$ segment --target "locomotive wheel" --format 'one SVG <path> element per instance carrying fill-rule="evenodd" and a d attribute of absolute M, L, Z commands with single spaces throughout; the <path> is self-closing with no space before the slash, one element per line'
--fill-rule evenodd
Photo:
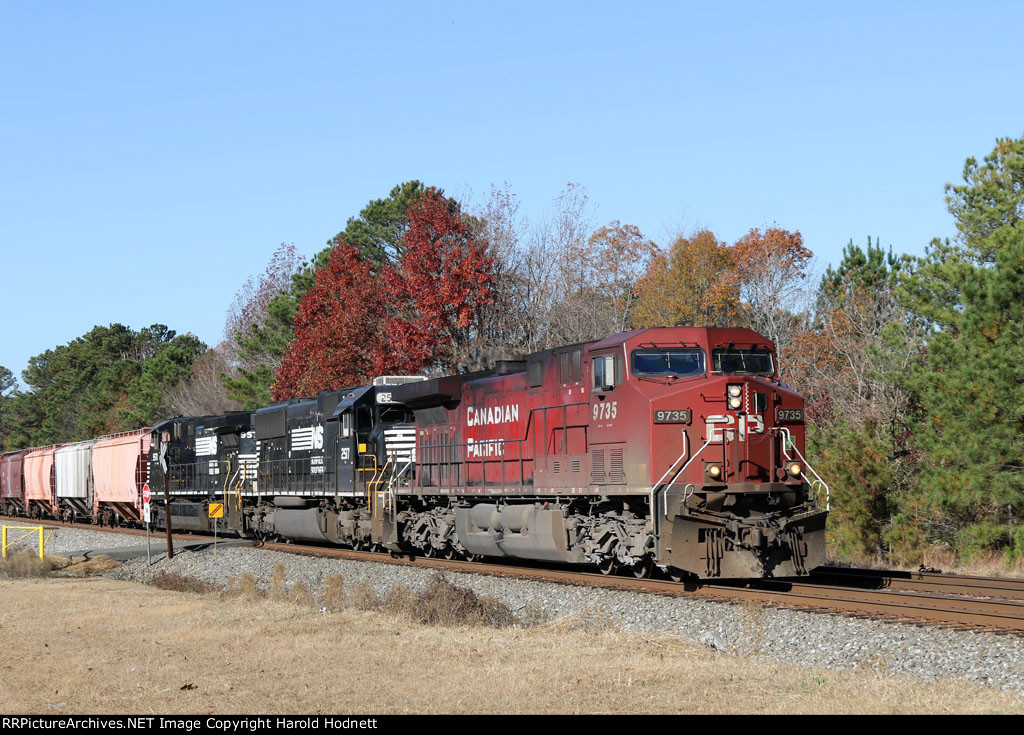
<path fill-rule="evenodd" d="M 439 550 L 431 544 L 428 543 L 424 555 L 428 558 L 438 558 L 440 555 Z"/>
<path fill-rule="evenodd" d="M 641 561 L 630 568 L 634 577 L 639 579 L 643 579 L 651 577 L 654 566 L 650 557 L 644 557 Z"/>
<path fill-rule="evenodd" d="M 452 544 L 449 543 L 444 546 L 443 557 L 447 560 L 453 560 L 458 556 L 458 552 Z"/>
<path fill-rule="evenodd" d="M 598 568 L 601 574 L 606 576 L 614 574 L 618 570 L 618 565 L 613 557 L 607 557 L 598 564 Z"/>
<path fill-rule="evenodd" d="M 672 566 L 666 568 L 666 574 L 671 581 L 676 582 L 681 582 L 688 576 L 685 571 Z"/>

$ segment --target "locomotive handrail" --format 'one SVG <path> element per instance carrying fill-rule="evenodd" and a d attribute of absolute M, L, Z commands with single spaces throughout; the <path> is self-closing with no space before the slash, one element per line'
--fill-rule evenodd
<path fill-rule="evenodd" d="M 228 463 L 227 470 L 224 474 L 224 479 L 222 489 L 222 501 L 225 508 L 228 508 L 228 486 L 231 480 L 230 474 L 231 468 L 231 463 L 229 458 Z"/>
<path fill-rule="evenodd" d="M 811 483 L 811 487 L 814 488 L 819 485 L 825 488 L 826 498 L 826 512 L 830 512 L 830 497 L 829 488 L 819 477 Z M 816 498 L 820 491 L 815 490 L 815 494 Z"/>
<path fill-rule="evenodd" d="M 410 458 L 403 467 L 399 470 L 396 464 L 391 478 L 386 489 L 389 498 L 391 513 L 391 520 L 394 524 L 397 503 L 397 499 L 395 491 L 395 486 L 399 477 L 405 474 L 414 461 Z"/>
<path fill-rule="evenodd" d="M 786 460 L 791 460 L 792 458 L 789 452 L 789 446 L 790 442 L 795 450 L 795 441 L 792 437 L 792 435 L 788 427 L 781 426 L 778 427 L 780 435 L 783 437 L 782 448 L 782 453 Z"/>
<path fill-rule="evenodd" d="M 683 452 L 669 467 L 660 479 L 655 484 L 652 489 L 656 489 L 661 484 L 671 471 L 674 466 L 688 454 L 689 448 L 688 436 L 686 432 L 682 432 L 684 449 L 683 447 Z"/>
<path fill-rule="evenodd" d="M 797 446 L 794 440 L 792 444 L 793 451 L 797 454 L 804 464 L 804 465 L 814 476 L 816 480 L 821 486 L 825 488 L 826 498 L 826 512 L 830 512 L 830 488 L 821 477 L 819 473 L 811 466 Z M 791 434 L 788 428 L 781 426 L 781 431 L 786 436 L 791 438 Z M 815 483 L 809 483 L 813 489 Z M 784 450 L 786 442 L 783 442 Z"/>
<path fill-rule="evenodd" d="M 525 470 L 523 463 L 527 461 L 536 462 L 537 457 L 523 457 L 522 446 L 531 439 L 530 431 L 534 422 L 534 413 L 563 409 L 563 430 L 568 427 L 567 416 L 567 408 L 572 407 L 589 405 L 589 401 L 576 402 L 535 407 L 530 407 L 526 426 L 524 430 L 524 436 L 520 438 L 496 438 L 483 440 L 478 443 L 520 443 L 519 457 L 510 459 L 503 457 L 488 458 L 482 457 L 471 461 L 484 467 L 483 478 L 486 484 L 486 465 L 500 462 L 502 466 L 501 484 L 504 488 L 506 480 L 505 465 L 511 462 L 520 464 L 520 484 L 524 484 Z M 451 461 L 426 461 L 430 451 L 445 448 L 460 448 L 464 450 L 471 445 L 467 442 L 422 447 L 425 452 L 418 458 L 417 467 L 438 467 L 442 465 L 461 468 L 470 462 L 463 451 L 462 458 Z M 451 474 L 449 470 L 449 480 L 446 484 L 442 485 L 439 477 L 437 487 L 453 488 L 450 478 Z"/>
<path fill-rule="evenodd" d="M 379 491 L 375 488 L 371 489 L 371 486 L 375 486 L 384 482 L 383 478 L 389 466 L 391 461 L 389 456 L 384 465 L 379 468 L 379 474 L 375 472 L 373 478 L 367 483 L 368 507 L 371 513 L 371 517 L 375 517 L 378 509 L 376 493 Z M 376 456 L 374 455 L 374 459 L 376 465 Z"/>
<path fill-rule="evenodd" d="M 712 442 L 709 438 L 704 444 L 673 476 L 671 481 L 665 487 L 670 487 L 676 479 Z M 669 471 L 674 467 L 685 454 L 682 455 L 670 466 Z M 665 516 L 666 520 L 669 519 L 668 513 L 667 502 L 665 504 Z M 658 485 L 655 485 L 652 489 L 652 502 L 653 500 L 653 495 L 657 490 Z M 652 511 L 657 511 L 656 507 L 652 505 Z M 668 472 L 666 472 L 662 479 L 667 476 Z M 668 495 L 666 490 L 665 496 L 667 499 Z M 689 487 L 693 483 L 689 483 Z"/>
<path fill-rule="evenodd" d="M 135 435 L 141 436 L 152 431 L 152 427 L 141 427 L 140 429 L 125 431 L 102 435 L 96 437 L 95 441 L 99 441 Z"/>
<path fill-rule="evenodd" d="M 684 487 L 684 492 L 682 502 L 685 503 L 688 498 L 693 495 L 696 490 L 696 485 L 693 483 L 687 483 Z"/>
<path fill-rule="evenodd" d="M 263 483 L 270 487 L 278 487 L 293 492 L 327 493 L 326 471 L 317 473 L 312 472 L 314 457 L 299 457 L 262 460 L 257 461 L 256 480 L 258 484 L 257 493 L 262 496 L 259 483 Z"/>
<path fill-rule="evenodd" d="M 661 556 L 661 534 L 660 524 L 662 512 L 658 499 L 658 489 L 672 470 L 689 452 L 689 442 L 687 433 L 683 431 L 684 443 L 684 451 L 675 461 L 671 463 L 666 471 L 655 485 L 651 487 L 650 500 L 650 511 L 652 530 L 656 547 L 656 558 Z M 712 440 L 709 438 L 704 444 L 673 476 L 668 486 L 681 474 L 684 469 L 710 445 Z M 667 509 L 667 503 L 665 503 L 665 519 L 668 520 Z"/>
<path fill-rule="evenodd" d="M 239 466 L 231 480 L 232 486 L 231 490 L 234 497 L 235 505 L 235 510 L 240 510 L 242 506 L 242 490 L 247 479 L 246 465 L 241 460 Z"/>

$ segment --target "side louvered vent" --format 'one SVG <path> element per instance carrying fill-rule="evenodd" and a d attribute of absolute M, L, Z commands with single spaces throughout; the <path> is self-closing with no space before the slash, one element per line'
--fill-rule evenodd
<path fill-rule="evenodd" d="M 605 471 L 605 451 L 602 447 L 601 449 L 593 449 L 591 455 L 591 482 L 594 484 L 603 484 L 607 482 Z"/>
<path fill-rule="evenodd" d="M 553 461 L 552 466 L 552 471 L 555 475 L 560 473 L 560 461 Z"/>
<path fill-rule="evenodd" d="M 571 473 L 579 473 L 581 468 L 581 464 L 579 459 L 573 459 L 571 463 Z"/>
<path fill-rule="evenodd" d="M 621 448 L 612 448 L 611 450 L 609 478 L 609 482 L 613 484 L 624 484 L 625 480 L 623 454 L 624 450 Z"/>

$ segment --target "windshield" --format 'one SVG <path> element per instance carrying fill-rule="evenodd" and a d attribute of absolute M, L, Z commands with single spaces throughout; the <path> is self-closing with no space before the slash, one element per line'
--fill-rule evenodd
<path fill-rule="evenodd" d="M 774 375 L 774 371 L 771 353 L 767 350 L 761 349 L 714 349 L 712 355 L 714 372 L 728 374 L 746 374 L 768 376 Z"/>
<path fill-rule="evenodd" d="M 678 349 L 676 350 L 641 350 L 632 352 L 632 371 L 634 375 L 645 377 L 660 376 L 670 376 L 681 377 L 703 375 L 705 371 L 705 361 L 703 349 Z"/>

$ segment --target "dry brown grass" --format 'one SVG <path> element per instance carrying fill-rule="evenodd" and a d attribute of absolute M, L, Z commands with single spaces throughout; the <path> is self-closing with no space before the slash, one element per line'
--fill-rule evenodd
<path fill-rule="evenodd" d="M 37 552 L 27 550 L 8 554 L 7 558 L 0 558 L 0 577 L 13 578 L 40 577 L 48 575 L 68 560 L 51 556 L 40 559 Z"/>
<path fill-rule="evenodd" d="M 856 567 L 885 570 L 916 571 L 920 568 L 928 570 L 937 570 L 947 574 L 1011 578 L 1024 578 L 1024 559 L 1020 559 L 1013 563 L 1008 562 L 1008 557 L 1003 554 L 994 553 L 977 556 L 967 561 L 961 560 L 949 547 L 930 547 L 924 551 L 920 564 L 907 566 L 877 559 L 862 558 L 858 559 L 829 556 L 827 560 L 828 565 Z"/>
<path fill-rule="evenodd" d="M 275 566 L 273 570 L 269 592 L 270 597 L 276 600 L 283 600 L 287 598 L 285 569 L 283 562 L 279 562 Z"/>
<path fill-rule="evenodd" d="M 479 625 L 501 628 L 512 626 L 518 622 L 511 609 L 499 600 L 490 596 L 479 597 L 470 589 L 456 585 L 440 574 L 434 574 L 422 591 L 414 593 L 404 585 L 390 586 L 383 595 L 379 595 L 370 584 L 360 583 L 354 586 L 349 605 L 357 609 L 378 611 L 401 615 L 421 624 L 446 626 Z"/>
<path fill-rule="evenodd" d="M 344 608 L 346 602 L 345 595 L 344 578 L 339 574 L 335 573 L 327 576 L 322 594 L 321 601 L 324 608 L 329 611 L 337 611 Z"/>
<path fill-rule="evenodd" d="M 314 607 L 315 601 L 313 596 L 303 581 L 297 581 L 291 588 L 289 595 L 291 601 L 295 604 L 306 607 Z"/>
<path fill-rule="evenodd" d="M 922 565 L 928 568 L 941 569 L 944 573 L 977 576 L 1008 577 L 1024 577 L 1024 559 L 1011 563 L 1005 555 L 993 553 L 980 555 L 973 558 L 966 562 L 959 559 L 950 549 L 939 547 L 932 547 L 924 552 Z"/>
<path fill-rule="evenodd" d="M 393 614 L 347 609 L 329 615 L 285 601 L 185 594 L 98 577 L 9 580 L 2 583 L 4 605 L 0 625 L 0 681 L 0 712 L 53 714 L 56 703 L 65 702 L 59 713 L 303 713 L 353 711 L 372 713 L 577 713 L 909 713 L 913 712 L 1024 713 L 1024 698 L 959 683 L 925 684 L 901 677 L 806 669 L 716 653 L 665 635 L 629 635 L 611 628 L 554 622 L 530 630 L 425 626 Z"/>
<path fill-rule="evenodd" d="M 331 612 L 347 609 L 384 612 L 401 615 L 421 624 L 446 626 L 481 625 L 502 628 L 518 624 L 525 626 L 541 623 L 545 620 L 540 612 L 529 608 L 519 619 L 508 606 L 490 596 L 479 597 L 470 589 L 456 585 L 440 574 L 435 574 L 421 591 L 415 593 L 403 585 L 392 585 L 381 595 L 369 582 L 361 581 L 347 589 L 340 574 L 327 575 L 323 589 L 315 596 L 301 579 L 289 587 L 283 563 L 275 566 L 268 590 L 262 589 L 251 574 L 245 573 L 237 580 L 231 580 L 223 589 L 203 583 L 201 587 L 195 589 L 189 580 L 173 575 L 158 577 L 153 584 L 164 589 L 210 593 L 219 591 L 224 598 L 240 597 L 251 600 L 270 599 L 279 601 L 288 600 L 297 605 Z"/>
<path fill-rule="evenodd" d="M 91 558 L 79 557 L 70 558 L 56 555 L 48 555 L 41 560 L 36 552 L 21 551 L 0 560 L 0 577 L 14 578 L 41 577 L 57 574 L 61 576 L 88 576 L 103 573 L 119 566 L 119 562 L 104 556 Z"/>
<path fill-rule="evenodd" d="M 150 583 L 159 589 L 197 594 L 208 594 L 221 590 L 218 586 L 197 578 L 184 576 L 176 573 L 162 572 L 154 577 Z"/>
<path fill-rule="evenodd" d="M 260 587 L 251 573 L 246 572 L 241 575 L 237 581 L 228 585 L 227 594 L 236 596 L 251 600 L 262 599 L 266 599 L 268 592 Z"/>
<path fill-rule="evenodd" d="M 76 576 L 87 576 L 104 573 L 118 567 L 121 563 L 104 556 L 99 556 L 88 559 L 80 557 L 73 559 L 67 559 L 65 563 L 58 562 L 59 566 L 58 570 L 61 575 Z"/>

